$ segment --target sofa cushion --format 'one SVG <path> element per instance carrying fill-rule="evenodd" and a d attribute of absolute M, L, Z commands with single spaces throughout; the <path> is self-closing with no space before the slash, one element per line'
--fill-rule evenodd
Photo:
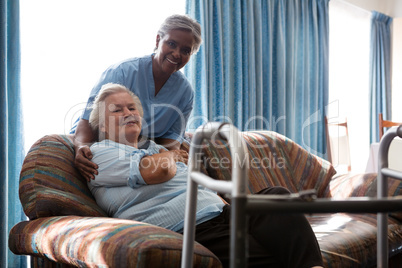
<path fill-rule="evenodd" d="M 32 146 L 25 158 L 20 175 L 19 194 L 22 205 L 25 213 L 29 219 L 35 219 L 39 217 L 71 215 L 84 216 L 106 216 L 106 213 L 99 208 L 88 188 L 85 180 L 74 166 L 74 159 L 75 155 L 73 145 L 67 136 L 53 135 L 43 137 Z"/>
<path fill-rule="evenodd" d="M 255 193 L 266 187 L 273 186 L 283 186 L 293 192 L 309 189 L 316 189 L 319 197 L 324 196 L 329 189 L 329 182 L 336 171 L 329 162 L 308 152 L 290 139 L 280 134 L 269 131 L 260 131 L 256 132 L 243 132 L 242 134 L 247 146 L 249 157 L 249 185 L 248 192 Z M 231 176 L 231 163 L 230 149 L 225 141 L 217 139 L 205 142 L 203 151 L 208 172 L 211 177 L 221 180 L 230 180 Z M 243 161 L 238 159 L 235 161 Z"/>
<path fill-rule="evenodd" d="M 316 235 L 321 251 L 324 263 L 324 267 L 376 267 L 377 237 L 377 218 L 376 214 L 371 214 L 329 213 L 327 214 L 315 214 L 306 216 L 312 227 Z M 390 255 L 395 255 L 402 252 L 401 244 L 402 236 L 402 229 L 399 221 L 391 218 L 388 221 L 388 229 L 389 249 Z"/>
<path fill-rule="evenodd" d="M 377 197 L 377 173 L 373 173 L 353 174 L 350 173 L 333 178 L 330 183 L 330 191 L 328 197 L 335 199 L 345 199 L 351 197 Z M 389 178 L 388 181 L 388 197 L 402 196 L 402 181 L 397 179 Z M 402 212 L 394 212 L 390 214 L 391 216 L 398 219 L 402 222 Z"/>
<path fill-rule="evenodd" d="M 148 224 L 130 220 L 98 217 L 60 216 L 56 217 L 46 217 L 27 222 L 22 222 L 13 227 L 9 236 L 9 246 L 12 252 L 19 254 L 27 254 L 51 260 L 55 262 L 68 264 L 80 267 L 117 267 L 121 268 L 128 267 L 180 267 L 182 248 L 182 235 L 166 229 Z M 222 267 L 217 257 L 204 247 L 195 242 L 194 253 L 194 267 Z"/>

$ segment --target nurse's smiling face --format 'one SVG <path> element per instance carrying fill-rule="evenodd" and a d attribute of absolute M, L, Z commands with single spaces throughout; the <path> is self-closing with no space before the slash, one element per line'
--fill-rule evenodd
<path fill-rule="evenodd" d="M 170 75 L 179 70 L 187 64 L 191 57 L 193 50 L 194 42 L 194 38 L 192 33 L 188 31 L 182 30 L 170 30 L 162 39 L 158 34 L 156 44 L 157 49 L 154 56 L 154 64 L 156 64 L 157 70 L 162 73 L 166 75 Z"/>

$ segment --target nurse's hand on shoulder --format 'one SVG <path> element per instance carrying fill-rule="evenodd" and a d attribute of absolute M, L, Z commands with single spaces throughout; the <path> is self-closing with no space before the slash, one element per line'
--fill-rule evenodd
<path fill-rule="evenodd" d="M 98 174 L 97 168 L 98 170 L 98 166 L 94 163 L 91 160 L 93 156 L 89 146 L 85 145 L 76 148 L 75 165 L 76 167 L 84 178 L 89 182 L 90 180 L 95 178 L 96 177 L 94 176 Z"/>
<path fill-rule="evenodd" d="M 173 154 L 173 157 L 175 161 L 176 162 L 182 162 L 186 164 L 188 163 L 188 153 L 186 151 L 182 150 L 172 150 L 168 151 L 172 154 Z"/>

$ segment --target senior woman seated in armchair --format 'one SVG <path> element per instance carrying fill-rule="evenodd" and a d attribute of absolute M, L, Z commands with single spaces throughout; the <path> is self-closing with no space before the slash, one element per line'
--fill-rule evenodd
<path fill-rule="evenodd" d="M 179 150 L 170 151 L 150 140 L 139 147 L 139 138 L 141 131 L 142 107 L 138 97 L 121 85 L 115 84 L 105 84 L 95 102 L 89 121 L 92 128 L 98 134 L 99 140 L 91 146 L 94 161 L 99 167 L 99 173 L 88 185 L 98 204 L 112 217 L 129 219 L 148 223 L 182 233 L 184 220 L 187 179 L 187 152 Z M 322 266 L 322 259 L 318 243 L 309 223 L 302 214 L 290 214 L 288 215 L 265 215 L 251 216 L 249 220 L 249 267 L 311 267 Z M 200 187 L 198 196 L 196 220 L 196 240 L 209 249 L 220 259 L 224 267 L 229 267 L 230 213 L 230 205 L 226 204 L 216 193 Z M 289 194 L 286 189 L 279 187 L 264 189 L 260 194 Z"/>

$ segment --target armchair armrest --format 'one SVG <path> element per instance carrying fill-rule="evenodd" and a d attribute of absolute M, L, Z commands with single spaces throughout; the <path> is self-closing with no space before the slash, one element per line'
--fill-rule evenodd
<path fill-rule="evenodd" d="M 92 195 L 87 186 L 86 180 L 82 177 L 74 165 L 74 156 L 75 158 L 74 146 L 68 137 L 64 135 L 49 135 L 40 139 L 32 146 L 24 160 L 20 175 L 19 194 L 24 211 L 28 218 L 32 220 L 40 217 L 74 215 L 81 216 L 107 216 L 105 212 L 97 205 Z"/>
<path fill-rule="evenodd" d="M 18 254 L 31 255 L 51 260 L 55 262 L 68 264 L 79 267 L 164 267 L 168 262 L 171 267 L 176 267 L 180 265 L 182 250 L 182 235 L 166 229 L 152 225 L 135 221 L 111 218 L 96 217 L 64 216 L 40 218 L 35 220 L 22 222 L 14 226 L 10 232 L 9 239 L 9 247 L 13 253 Z M 221 267 L 220 260 L 204 247 L 196 242 L 194 255 L 196 267 Z"/>

